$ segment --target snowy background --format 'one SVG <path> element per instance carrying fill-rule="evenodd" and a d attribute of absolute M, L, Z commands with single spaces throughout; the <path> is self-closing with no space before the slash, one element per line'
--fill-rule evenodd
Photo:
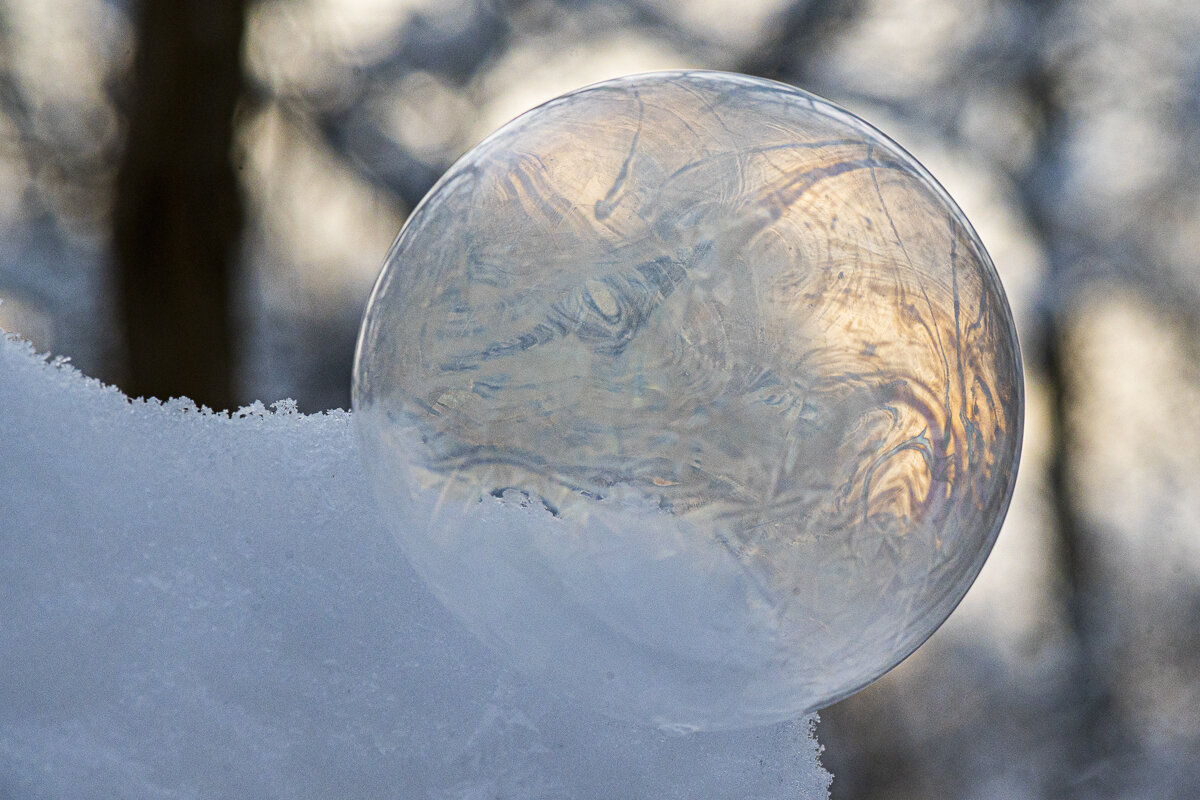
<path fill-rule="evenodd" d="M 136 16 L 127 0 L 1 0 L 0 38 L 0 326 L 134 394 L 188 396 L 224 408 L 291 397 L 305 413 L 347 406 L 352 340 L 372 279 L 406 213 L 457 156 L 505 119 L 556 93 L 617 74 L 678 66 L 730 69 L 787 80 L 850 107 L 906 145 L 946 186 L 978 228 L 1007 286 L 1022 337 L 1027 371 L 1027 437 L 1016 498 L 995 552 L 962 607 L 923 649 L 871 688 L 823 712 L 818 732 L 836 798 L 1195 798 L 1200 788 L 1200 322 L 1200 6 L 1168 0 L 750 0 L 671 0 L 178 0 L 192 17 Z M 396 655 L 415 632 L 400 614 L 390 641 L 356 633 L 355 559 L 372 572 L 368 592 L 409 585 L 373 523 L 340 530 L 321 502 L 370 516 L 349 480 L 306 473 L 333 456 L 307 456 L 345 436 L 345 417 L 254 416 L 230 422 L 175 409 L 124 407 L 121 400 L 5 345 L 0 391 L 0 547 L 4 547 L 0 794 L 66 796 L 76 775 L 161 793 L 218 794 L 183 777 L 246 768 L 236 755 L 255 754 L 264 775 L 310 774 L 317 781 L 386 773 L 329 766 L 330 753 L 369 759 L 353 737 L 405 742 L 403 730 L 382 733 L 385 688 L 361 679 L 373 647 Z M 425 765 L 455 763 L 449 747 L 525 701 L 475 652 Z M 203 231 L 225 267 L 147 251 L 166 227 L 145 222 L 146 175 L 169 176 L 204 191 L 171 231 Z M 804 726 L 728 743 L 731 782 L 765 748 L 771 775 L 815 787 Z M 532 706 L 533 734 L 517 726 L 430 780 L 487 773 L 487 752 L 526 752 L 508 781 L 555 773 L 538 749 L 558 711 Z M 232 68 L 178 72 L 165 91 L 137 79 L 143 44 L 177 36 L 201 40 L 198 57 Z M 302 630 L 286 627 L 288 596 L 334 642 L 354 701 L 341 715 Z M 156 552 L 139 552 L 129 536 L 100 535 L 131 513 L 158 514 L 177 501 L 205 522 L 176 527 L 155 516 Z M 225 526 L 262 491 L 297 513 L 240 540 Z M 226 659 L 261 648 L 239 679 L 268 687 L 261 698 L 202 673 L 206 654 Z M 283 542 L 298 530 L 330 582 L 305 582 Z M 306 706 L 339 721 L 319 745 L 285 720 Z M 320 491 L 284 495 L 289 475 L 308 475 Z M 417 624 L 458 636 L 429 604 Z M 65 588 L 54 607 L 29 606 L 57 581 Z M 462 638 L 436 645 L 445 660 L 474 646 Z M 196 141 L 222 144 L 202 170 Z M 193 365 L 192 375 L 162 375 L 162 362 Z M 636 735 L 613 732 L 614 758 L 637 758 L 618 743 Z M 171 688 L 164 666 L 180 658 L 185 672 Z M 55 674 L 77 693 L 55 696 Z M 202 127 L 214 119 L 228 141 Z M 85 713 L 80 698 L 104 699 Z M 190 623 L 167 636 L 172 618 Z"/>

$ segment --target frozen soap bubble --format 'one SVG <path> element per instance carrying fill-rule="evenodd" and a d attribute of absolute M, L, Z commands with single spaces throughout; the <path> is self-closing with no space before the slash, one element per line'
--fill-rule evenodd
<path fill-rule="evenodd" d="M 941 624 L 969 588 L 994 542 L 1011 494 L 1022 440 L 1022 375 L 1013 321 L 994 268 L 967 219 L 926 171 L 890 139 L 850 113 L 796 88 L 739 75 L 675 71 L 611 80 L 559 97 L 506 124 L 452 167 L 411 216 L 388 255 L 362 324 L 354 375 L 354 412 L 370 477 L 407 555 L 440 600 L 512 665 L 609 714 L 681 730 L 743 727 L 790 718 L 832 702 L 867 684 L 911 653 Z"/>

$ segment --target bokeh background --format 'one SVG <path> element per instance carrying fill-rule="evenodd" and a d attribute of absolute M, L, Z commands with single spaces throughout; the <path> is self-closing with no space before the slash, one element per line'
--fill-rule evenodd
<path fill-rule="evenodd" d="M 1013 507 L 992 557 L 964 604 L 927 645 L 877 684 L 823 712 L 819 731 L 836 798 L 1194 798 L 1200 796 L 1200 4 L 1153 0 L 174 0 L 0 0 L 0 326 L 139 396 L 188 395 L 217 409 L 292 396 L 307 412 L 347 405 L 354 336 L 374 275 L 407 213 L 456 157 L 508 118 L 563 91 L 619 74 L 684 67 L 734 70 L 794 83 L 858 112 L 906 146 L 941 180 L 975 224 L 1005 282 L 1022 337 L 1028 401 L 1025 452 Z"/>

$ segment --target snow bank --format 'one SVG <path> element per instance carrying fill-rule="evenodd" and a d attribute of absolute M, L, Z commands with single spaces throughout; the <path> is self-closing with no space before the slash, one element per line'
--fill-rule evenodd
<path fill-rule="evenodd" d="M 248 408 L 231 417 L 198 409 L 188 401 L 135 402 L 60 362 L 47 362 L 23 342 L 0 338 L 0 797 L 505 798 L 826 798 L 829 776 L 819 765 L 810 720 L 749 731 L 674 737 L 571 709 L 504 670 L 425 592 L 388 536 L 366 488 L 348 413 L 301 415 L 288 403 Z"/>

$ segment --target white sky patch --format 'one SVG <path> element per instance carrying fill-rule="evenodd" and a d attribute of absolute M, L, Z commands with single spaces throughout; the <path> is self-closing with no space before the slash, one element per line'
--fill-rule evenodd
<path fill-rule="evenodd" d="M 390 243 L 400 228 L 402 214 L 391 199 L 363 182 L 352 179 L 349 167 L 338 162 L 323 149 L 315 132 L 303 130 L 276 107 L 268 107 L 240 132 L 251 176 L 242 182 L 253 200 L 263 231 L 271 238 L 271 253 L 276 257 L 265 267 L 281 274 L 270 284 L 277 291 L 308 298 L 302 302 L 338 305 L 351 295 L 363 303 Z"/>
<path fill-rule="evenodd" d="M 348 79 L 347 71 L 369 51 L 388 46 L 408 18 L 418 13 L 427 20 L 452 23 L 456 19 L 469 19 L 469 3 L 464 0 L 270 0 L 252 5 L 249 13 L 245 48 L 247 68 L 279 90 L 309 90 L 327 88 L 333 83 Z"/>
<path fill-rule="evenodd" d="M 785 0 L 741 0 L 732 12 L 729 0 L 647 0 L 647 4 L 691 33 L 728 48 L 744 51 L 754 47 L 770 33 L 770 28 L 777 18 L 790 4 Z"/>
<path fill-rule="evenodd" d="M 673 69 L 699 68 L 699 64 L 662 41 L 634 31 L 619 31 L 607 37 L 574 42 L 563 48 L 561 37 L 549 36 L 526 41 L 504 56 L 477 84 L 473 93 L 481 108 L 472 134 L 473 144 L 518 115 L 566 92 L 608 79 L 631 74 Z"/>

